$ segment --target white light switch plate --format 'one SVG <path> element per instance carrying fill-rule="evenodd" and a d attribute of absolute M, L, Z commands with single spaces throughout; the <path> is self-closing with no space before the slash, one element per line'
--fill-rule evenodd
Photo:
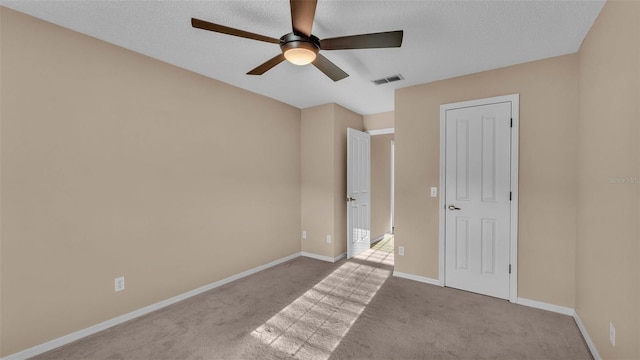
<path fill-rule="evenodd" d="M 437 197 L 437 187 L 431 187 L 431 189 L 430 196 L 433 197 Z"/>

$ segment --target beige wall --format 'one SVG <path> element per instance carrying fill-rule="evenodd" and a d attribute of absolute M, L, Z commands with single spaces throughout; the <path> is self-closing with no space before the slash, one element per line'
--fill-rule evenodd
<path fill-rule="evenodd" d="M 395 193 L 395 244 L 405 246 L 405 256 L 396 256 L 396 271 L 437 279 L 439 251 L 438 229 L 439 213 L 438 199 L 429 197 L 429 187 L 439 185 L 439 106 L 443 104 L 515 93 L 520 93 L 520 184 L 518 282 L 518 295 L 525 298 L 570 307 L 575 305 L 575 259 L 576 217 L 577 85 L 577 55 L 568 55 L 397 90 L 395 108 L 396 174 Z"/>
<path fill-rule="evenodd" d="M 391 231 L 391 143 L 394 138 L 394 134 L 386 134 L 384 135 L 376 135 L 371 137 L 371 238 L 374 239 Z"/>
<path fill-rule="evenodd" d="M 392 128 L 394 128 L 395 124 L 394 111 L 367 115 L 363 117 L 364 124 L 363 122 L 365 132 L 366 131 Z"/>
<path fill-rule="evenodd" d="M 223 278 L 300 251 L 300 110 L 3 8 L 0 17 L 2 42 L 1 147 L 1 208 L 2 212 L 1 247 L 1 356 L 5 356 Z M 126 276 L 126 291 L 114 293 L 114 277 Z"/>
<path fill-rule="evenodd" d="M 302 251 L 318 255 L 334 258 L 346 252 L 346 205 L 345 201 L 346 191 L 346 151 L 347 127 L 362 130 L 363 117 L 336 104 L 326 104 L 319 106 L 303 109 L 302 116 L 302 229 L 307 231 L 307 239 L 302 239 Z M 326 243 L 326 235 L 332 235 L 332 243 Z"/>
<path fill-rule="evenodd" d="M 334 104 L 300 110 L 2 8 L 0 12 L 0 122 L 0 222 L 0 356 L 4 356 L 301 250 L 332 258 L 346 251 L 345 194 L 346 128 L 373 129 L 396 127 L 396 244 L 405 246 L 406 256 L 396 256 L 396 271 L 438 278 L 438 201 L 427 193 L 439 180 L 439 108 L 441 104 L 514 93 L 520 93 L 520 166 L 519 297 L 575 308 L 604 359 L 640 358 L 640 192 L 635 179 L 640 176 L 640 112 L 640 2 L 608 2 L 578 53 L 398 90 L 395 112 L 361 116 Z M 113 293 L 113 278 L 126 275 L 127 290 Z M 608 344 L 609 320 L 617 326 L 617 347 Z M 301 221 L 310 238 L 300 242 Z M 334 236 L 333 245 L 324 241 L 327 234 Z"/>
<path fill-rule="evenodd" d="M 640 109 L 640 3 L 610 1 L 606 5 L 577 54 L 564 56 L 399 90 L 396 96 L 396 244 L 406 246 L 406 257 L 396 257 L 396 270 L 434 278 L 438 277 L 437 201 L 428 199 L 428 187 L 438 184 L 438 108 L 439 104 L 520 92 L 520 169 L 519 296 L 531 299 L 575 308 L 601 355 L 606 359 L 640 359 L 640 248 L 639 243 L 640 193 L 637 179 L 640 175 Z M 616 325 L 616 347 L 609 344 L 609 321 Z"/>
<path fill-rule="evenodd" d="M 579 51 L 579 69 L 578 178 L 577 286 L 576 311 L 585 325 L 601 356 L 605 359 L 640 359 L 640 344 L 639 249 L 639 164 L 640 80 L 640 2 L 607 2 Z M 609 343 L 609 322 L 616 326 L 616 347 Z"/>
<path fill-rule="evenodd" d="M 326 235 L 332 235 L 334 226 L 334 104 L 327 104 L 302 110 L 301 122 L 302 146 L 302 230 L 307 231 L 307 238 L 302 240 L 302 251 L 323 256 L 333 257 L 333 244 L 326 243 Z"/>

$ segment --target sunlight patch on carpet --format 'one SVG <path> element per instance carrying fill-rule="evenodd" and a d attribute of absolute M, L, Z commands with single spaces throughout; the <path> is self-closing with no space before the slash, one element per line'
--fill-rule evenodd
<path fill-rule="evenodd" d="M 371 246 L 372 249 L 389 252 L 394 252 L 394 235 L 392 234 L 385 234 L 384 238 Z"/>
<path fill-rule="evenodd" d="M 352 261 L 348 261 L 251 333 L 254 337 L 278 350 L 288 354 L 298 359 L 325 360 L 329 357 L 386 280 L 391 274 L 391 270 Z M 377 250 L 372 249 L 362 254 L 364 260 L 380 263 L 388 259 L 388 252 L 376 255 Z"/>
<path fill-rule="evenodd" d="M 393 235 L 391 235 L 384 238 L 384 239 L 373 245 L 371 249 L 360 254 L 354 257 L 356 259 L 388 265 L 393 266 L 394 264 L 394 248 Z"/>

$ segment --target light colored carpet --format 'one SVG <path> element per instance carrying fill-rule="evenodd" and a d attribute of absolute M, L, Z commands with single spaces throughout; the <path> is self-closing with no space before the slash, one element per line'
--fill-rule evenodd
<path fill-rule="evenodd" d="M 386 234 L 383 239 L 379 241 L 371 246 L 372 249 L 377 250 L 389 252 L 393 252 L 394 250 L 394 241 L 393 243 L 394 238 L 393 235 L 387 234 Z"/>
<path fill-rule="evenodd" d="M 298 258 L 86 338 L 39 356 L 33 359 L 294 359 L 538 359 L 591 359 L 590 353 L 571 317 L 512 304 L 507 301 L 392 277 L 393 252 L 388 252 L 388 243 L 382 243 L 355 259 L 343 260 L 333 264 L 307 258 Z"/>

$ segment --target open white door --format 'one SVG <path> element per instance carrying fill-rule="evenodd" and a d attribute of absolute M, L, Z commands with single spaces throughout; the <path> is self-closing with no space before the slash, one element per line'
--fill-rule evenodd
<path fill-rule="evenodd" d="M 347 194 L 346 198 L 347 202 L 347 257 L 351 258 L 369 249 L 371 240 L 370 235 L 370 135 L 360 131 L 349 128 L 347 132 Z"/>
<path fill-rule="evenodd" d="M 512 201 L 511 170 L 512 148 L 511 137 L 512 101 L 502 101 L 493 103 L 465 104 L 445 110 L 445 186 L 443 215 L 445 219 L 445 285 L 451 287 L 506 299 L 510 298 L 511 255 Z"/>

